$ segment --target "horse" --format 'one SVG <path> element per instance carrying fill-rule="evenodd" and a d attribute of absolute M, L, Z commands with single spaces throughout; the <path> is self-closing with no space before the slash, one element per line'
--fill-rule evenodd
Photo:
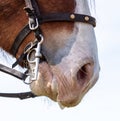
<path fill-rule="evenodd" d="M 91 16 L 89 4 L 90 0 L 28 0 L 0 0 L 0 47 L 18 60 L 14 66 L 20 64 L 23 68 L 27 68 L 29 77 L 29 82 L 30 88 L 33 94 L 39 96 L 45 96 L 51 99 L 56 102 L 61 106 L 66 107 L 71 107 L 75 106 L 79 104 L 86 93 L 94 86 L 97 81 L 99 77 L 99 66 L 98 53 L 94 28 L 96 24 L 95 18 Z"/>

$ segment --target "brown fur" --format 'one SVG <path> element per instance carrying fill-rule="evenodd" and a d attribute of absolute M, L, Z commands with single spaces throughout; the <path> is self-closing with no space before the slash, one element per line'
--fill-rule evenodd
<path fill-rule="evenodd" d="M 10 52 L 10 50 L 15 38 L 21 29 L 27 24 L 28 20 L 28 19 L 25 12 L 24 13 L 23 7 L 25 7 L 25 3 L 23 1 L 19 0 L 0 0 L 0 35 L 0 47 L 1 47 L 7 51 Z M 73 12 L 74 10 L 75 5 L 75 1 L 73 0 L 69 0 L 69 3 L 68 0 L 38 0 L 38 3 L 40 7 L 41 14 L 43 14 L 55 12 Z M 42 30 L 44 34 L 47 30 L 50 31 L 53 29 L 63 29 L 64 26 L 65 28 L 66 29 L 71 30 L 73 26 L 73 24 L 68 23 L 64 22 L 60 23 L 56 22 L 57 23 L 48 24 L 50 23 L 42 25 Z M 28 42 L 33 40 L 33 34 L 30 34 L 24 42 L 20 48 L 18 53 L 17 55 L 19 56 L 23 50 L 23 49 Z"/>

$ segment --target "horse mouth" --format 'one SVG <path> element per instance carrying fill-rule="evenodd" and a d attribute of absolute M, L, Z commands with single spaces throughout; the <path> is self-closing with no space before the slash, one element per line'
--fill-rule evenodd
<path fill-rule="evenodd" d="M 32 91 L 37 95 L 41 96 L 42 95 L 46 96 L 59 103 L 60 107 L 72 107 L 77 105 L 81 100 L 84 95 L 89 89 L 89 82 L 93 75 L 93 62 L 86 63 L 81 66 L 81 67 L 76 69 L 76 71 L 75 71 L 71 74 L 69 74 L 73 76 L 70 76 L 63 74 L 61 70 L 59 71 L 53 67 L 49 67 L 51 66 L 46 62 L 41 62 L 43 63 L 39 64 L 39 70 L 40 72 L 39 79 L 32 83 L 31 86 Z"/>

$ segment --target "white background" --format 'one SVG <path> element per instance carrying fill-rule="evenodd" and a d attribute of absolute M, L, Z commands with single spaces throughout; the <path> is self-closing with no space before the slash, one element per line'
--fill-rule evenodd
<path fill-rule="evenodd" d="M 41 97 L 33 99 L 29 99 L 22 101 L 18 99 L 0 98 L 0 120 L 3 121 L 26 121 L 24 120 L 31 121 L 50 121 L 48 120 L 57 121 L 55 120 L 62 121 L 62 120 L 73 121 L 120 121 L 120 73 L 119 69 L 120 67 L 120 32 L 120 4 L 119 0 L 96 0 L 96 10 L 97 26 L 95 29 L 98 47 L 99 54 L 99 58 L 101 67 L 100 77 L 97 83 L 87 94 L 82 101 L 77 107 L 71 108 L 66 108 L 62 111 L 57 104 L 43 97 Z M 24 91 L 29 89 L 29 87 L 25 85 L 21 82 L 15 79 L 10 76 L 0 73 L 0 91 L 3 92 L 13 92 Z M 6 63 L 4 59 L 2 58 L 2 54 L 0 54 L 0 61 Z"/>

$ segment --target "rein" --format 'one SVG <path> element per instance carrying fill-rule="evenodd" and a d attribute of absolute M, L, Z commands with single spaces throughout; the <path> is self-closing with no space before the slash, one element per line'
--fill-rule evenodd
<path fill-rule="evenodd" d="M 28 76 L 32 76 L 30 78 L 32 81 L 27 84 L 29 84 L 36 80 L 37 78 L 38 70 L 38 66 L 41 61 L 42 57 L 41 50 L 41 45 L 44 40 L 42 33 L 42 32 L 39 26 L 42 24 L 49 22 L 80 22 L 88 24 L 90 24 L 94 27 L 96 26 L 96 22 L 95 18 L 88 15 L 72 13 L 52 13 L 44 15 L 41 15 L 37 1 L 38 0 L 25 0 L 26 7 L 24 8 L 28 15 L 28 19 L 29 19 L 28 23 L 18 34 L 15 39 L 13 44 L 11 48 L 11 52 L 15 57 L 18 51 L 18 50 L 26 37 L 32 32 L 34 32 L 35 38 L 36 39 L 32 42 L 28 43 L 29 44 L 25 47 L 24 51 L 18 59 L 12 66 L 12 68 L 7 67 L 1 64 L 0 65 L 0 71 L 4 72 L 17 78 L 21 80 L 23 80 L 24 83 L 28 83 L 25 81 Z M 23 61 L 25 57 L 28 64 L 29 63 L 35 64 L 34 72 L 30 75 L 26 72 L 27 73 L 22 73 L 14 69 L 12 69 L 22 61 Z M 31 92 L 25 92 L 21 93 L 0 93 L 0 96 L 4 97 L 8 97 L 15 98 L 25 99 L 33 97 L 37 97 Z M 30 53 L 34 50 L 35 50 L 35 61 L 30 61 L 29 57 Z"/>

